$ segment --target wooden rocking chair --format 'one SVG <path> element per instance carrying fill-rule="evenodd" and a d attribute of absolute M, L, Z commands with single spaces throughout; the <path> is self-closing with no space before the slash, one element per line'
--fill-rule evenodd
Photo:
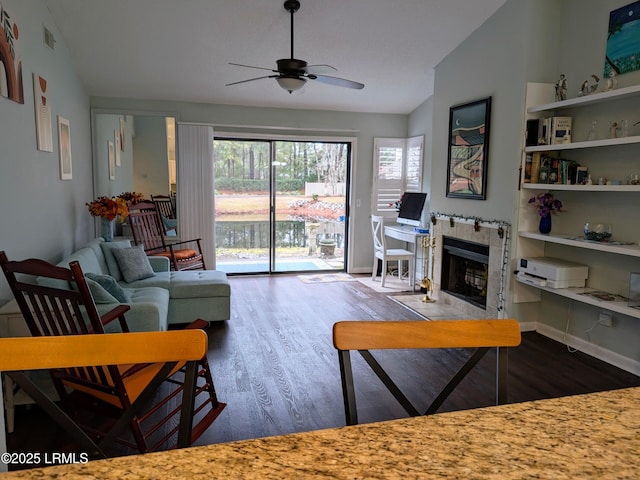
<path fill-rule="evenodd" d="M 191 372 L 185 372 L 186 362 L 120 364 L 114 353 L 114 362 L 99 366 L 60 368 L 49 370 L 64 411 L 90 438 L 117 442 L 142 453 L 176 446 L 176 435 L 180 441 L 180 446 L 190 445 L 212 424 L 227 404 L 218 401 L 206 355 L 201 357 Z M 69 269 L 56 266 L 42 260 L 9 261 L 4 252 L 0 252 L 0 264 L 33 337 L 77 335 L 105 335 L 104 325 L 117 320 L 123 333 L 129 332 L 125 316 L 130 307 L 123 304 L 100 316 L 79 263 L 71 261 Z M 181 427 L 178 418 L 182 408 L 174 406 L 180 396 L 194 408 L 189 424 L 190 433 L 187 439 L 179 431 Z M 120 432 L 114 426 L 129 425 L 131 436 L 114 438 Z M 198 319 L 186 329 L 206 329 L 207 322 Z M 109 421 L 95 425 L 95 413 Z"/>
<path fill-rule="evenodd" d="M 173 242 L 167 242 L 165 238 L 165 231 L 155 204 L 151 202 L 141 202 L 129 207 L 129 220 L 135 245 L 143 244 L 146 254 L 154 256 L 165 256 L 170 260 L 171 270 L 187 270 L 206 269 L 201 247 L 201 239 L 195 239 Z"/>

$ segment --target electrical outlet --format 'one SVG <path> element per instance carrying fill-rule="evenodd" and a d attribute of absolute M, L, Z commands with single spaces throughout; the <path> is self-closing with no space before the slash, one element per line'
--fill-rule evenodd
<path fill-rule="evenodd" d="M 599 323 L 604 326 L 611 327 L 612 325 L 612 315 L 609 313 L 605 312 L 601 312 L 599 315 Z"/>

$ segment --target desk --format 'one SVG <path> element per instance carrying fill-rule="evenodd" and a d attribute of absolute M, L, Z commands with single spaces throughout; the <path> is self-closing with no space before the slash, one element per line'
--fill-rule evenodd
<path fill-rule="evenodd" d="M 421 238 L 429 235 L 429 233 L 419 233 L 415 231 L 413 226 L 398 224 L 384 225 L 384 232 L 385 236 L 391 238 L 405 242 L 414 254 L 414 277 L 411 281 L 412 292 L 415 288 L 415 279 L 419 277 L 421 278 L 425 276 L 425 272 L 420 272 L 423 274 L 418 276 L 418 254 L 421 250 L 419 248 Z M 428 252 L 420 252 L 424 255 L 428 255 Z"/>
<path fill-rule="evenodd" d="M 627 389 L 491 407 L 332 429 L 103 460 L 80 464 L 11 472 L 0 478 L 64 478 L 209 479 L 220 478 L 247 479 L 330 478 L 334 479 L 405 478 L 476 478 L 507 479 L 539 478 L 606 479 L 640 478 L 640 416 L 636 413 L 640 400 L 640 387 Z"/>

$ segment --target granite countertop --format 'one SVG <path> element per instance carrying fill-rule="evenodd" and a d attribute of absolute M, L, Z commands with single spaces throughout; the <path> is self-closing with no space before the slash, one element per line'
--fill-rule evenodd
<path fill-rule="evenodd" d="M 607 479 L 640 478 L 640 387 L 627 389 L 499 406 L 310 432 L 102 460 L 86 463 L 10 472 L 0 478 L 129 479 L 215 479 L 278 479 L 301 478 L 359 479 L 384 478 L 469 478 L 514 479 L 530 478 L 581 479 L 590 478 Z"/>

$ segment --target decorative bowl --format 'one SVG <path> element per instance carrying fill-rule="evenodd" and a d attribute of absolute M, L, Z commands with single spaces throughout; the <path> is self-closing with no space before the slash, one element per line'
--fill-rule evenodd
<path fill-rule="evenodd" d="M 585 239 L 589 240 L 598 241 L 606 241 L 610 239 L 612 235 L 612 230 L 610 224 L 598 223 L 589 223 L 584 224 L 584 235 Z"/>

